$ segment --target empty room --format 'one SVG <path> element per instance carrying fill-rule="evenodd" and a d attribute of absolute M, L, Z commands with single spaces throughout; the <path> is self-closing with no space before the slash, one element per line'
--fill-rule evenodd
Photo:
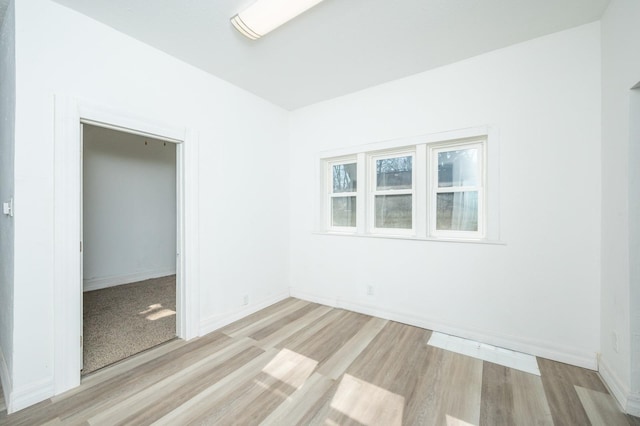
<path fill-rule="evenodd" d="M 0 0 L 0 424 L 119 424 L 614 425 L 640 425 L 640 50 L 640 3 L 634 0 L 400 0 L 242 0 L 149 1 Z M 109 320 L 87 316 L 107 312 Z"/>

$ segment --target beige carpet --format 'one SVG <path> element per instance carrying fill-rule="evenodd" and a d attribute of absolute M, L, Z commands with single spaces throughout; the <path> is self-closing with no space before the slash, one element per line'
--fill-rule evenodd
<path fill-rule="evenodd" d="M 173 275 L 84 293 L 83 325 L 84 329 L 84 345 L 83 356 L 84 364 L 83 375 L 94 371 L 174 338 L 176 334 L 176 277 Z"/>

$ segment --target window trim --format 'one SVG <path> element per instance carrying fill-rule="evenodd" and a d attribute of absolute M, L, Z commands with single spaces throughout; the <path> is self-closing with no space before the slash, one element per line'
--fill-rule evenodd
<path fill-rule="evenodd" d="M 416 151 L 415 146 L 396 150 L 366 153 L 368 178 L 366 183 L 367 187 L 367 199 L 366 203 L 367 217 L 367 232 L 376 235 L 382 234 L 387 235 L 395 235 L 412 236 L 416 234 Z M 375 197 L 378 195 L 412 195 L 412 228 L 377 228 L 375 225 Z M 412 156 L 412 185 L 411 189 L 403 189 L 377 190 L 377 178 L 375 161 L 382 159 L 387 159 L 405 157 Z"/>
<path fill-rule="evenodd" d="M 325 205 L 323 210 L 325 221 L 325 225 L 326 229 L 332 232 L 347 233 L 356 233 L 358 222 L 358 209 L 360 209 L 360 202 L 358 199 L 358 188 L 361 184 L 357 178 L 357 186 L 355 192 L 349 192 L 333 193 L 333 167 L 338 165 L 351 164 L 355 163 L 358 171 L 359 165 L 357 160 L 357 156 L 349 156 L 335 159 L 331 159 L 326 161 L 324 181 L 325 190 L 323 196 Z M 356 197 L 356 226 L 352 227 L 348 226 L 334 226 L 332 219 L 332 199 L 338 197 Z M 356 172 L 358 176 L 359 171 Z"/>
<path fill-rule="evenodd" d="M 316 218 L 316 233 L 328 235 L 337 235 L 430 241 L 470 243 L 505 244 L 500 237 L 500 147 L 499 132 L 496 126 L 487 125 L 378 142 L 329 150 L 318 153 L 316 157 L 318 166 L 316 174 L 320 197 L 315 199 L 320 201 L 320 209 L 314 209 Z M 433 197 L 431 190 L 433 179 L 431 168 L 432 150 L 441 148 L 468 145 L 475 143 L 483 143 L 482 167 L 482 195 L 478 198 L 482 205 L 482 218 L 478 220 L 483 232 L 470 234 L 466 231 L 451 231 L 444 235 L 440 232 L 433 233 L 431 222 L 435 220 L 432 213 Z M 376 184 L 371 178 L 370 157 L 405 152 L 414 152 L 412 176 L 414 194 L 413 199 L 413 233 L 398 233 L 399 228 L 388 229 L 392 232 L 378 232 L 381 228 L 373 230 L 370 186 Z M 326 205 L 326 172 L 328 163 L 342 160 L 353 161 L 357 162 L 358 185 L 356 195 L 356 227 L 348 229 L 329 229 Z"/>
<path fill-rule="evenodd" d="M 428 191 L 429 207 L 429 213 L 427 217 L 429 224 L 429 236 L 433 238 L 464 239 L 475 240 L 484 238 L 486 225 L 485 223 L 486 211 L 485 189 L 486 175 L 486 138 L 481 139 L 473 139 L 456 142 L 432 144 L 428 146 L 428 158 L 430 163 L 427 167 L 427 171 L 429 176 Z M 437 215 L 437 196 L 439 193 L 462 192 L 469 192 L 474 191 L 478 193 L 478 231 L 440 230 L 436 229 Z M 438 153 L 461 149 L 471 149 L 476 147 L 479 151 L 478 166 L 478 177 L 480 181 L 476 186 L 466 186 L 438 187 Z"/>

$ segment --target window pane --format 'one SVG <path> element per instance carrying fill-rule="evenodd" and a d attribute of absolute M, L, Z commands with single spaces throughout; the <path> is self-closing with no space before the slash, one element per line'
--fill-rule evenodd
<path fill-rule="evenodd" d="M 478 171 L 478 148 L 468 148 L 470 149 L 455 150 L 438 153 L 438 187 L 466 186 L 473 186 L 477 185 L 479 180 L 477 175 Z"/>
<path fill-rule="evenodd" d="M 350 197 L 332 197 L 332 226 L 356 227 L 356 199 L 355 195 Z"/>
<path fill-rule="evenodd" d="M 469 192 L 438 193 L 436 205 L 437 210 L 436 227 L 437 230 L 478 231 L 478 191 L 471 191 Z"/>
<path fill-rule="evenodd" d="M 412 195 L 379 195 L 375 197 L 375 228 L 397 228 L 412 229 Z"/>
<path fill-rule="evenodd" d="M 351 163 L 349 164 L 333 165 L 333 193 L 350 192 L 356 192 L 357 188 L 357 163 Z"/>
<path fill-rule="evenodd" d="M 404 156 L 406 157 L 401 157 L 376 160 L 376 171 L 377 179 L 376 186 L 377 190 L 402 189 L 412 189 L 412 156 Z"/>

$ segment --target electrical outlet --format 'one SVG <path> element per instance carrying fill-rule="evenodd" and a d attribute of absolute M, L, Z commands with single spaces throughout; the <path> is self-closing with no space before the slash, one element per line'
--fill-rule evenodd
<path fill-rule="evenodd" d="M 243 298 L 243 303 L 244 305 L 248 305 L 249 303 L 249 295 L 247 294 L 245 294 Z"/>
<path fill-rule="evenodd" d="M 374 295 L 374 289 L 372 285 L 367 285 L 367 295 L 372 296 Z"/>
<path fill-rule="evenodd" d="M 612 334 L 612 345 L 615 352 L 618 352 L 619 350 L 619 342 L 618 333 L 615 331 L 613 331 Z"/>

